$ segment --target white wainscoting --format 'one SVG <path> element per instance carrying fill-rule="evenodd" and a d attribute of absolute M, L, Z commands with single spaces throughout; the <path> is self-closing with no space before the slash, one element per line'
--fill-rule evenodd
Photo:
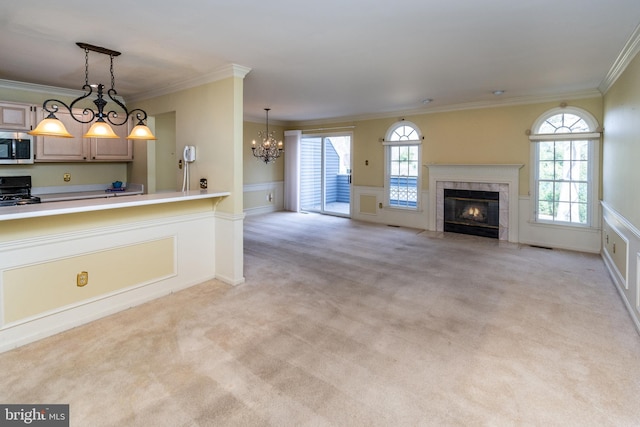
<path fill-rule="evenodd" d="M 175 274 L 147 283 L 142 283 L 45 312 L 8 324 L 1 324 L 3 317 L 0 309 L 0 351 L 5 351 L 89 322 L 205 281 L 212 279 L 216 276 L 216 220 L 213 212 L 157 219 L 116 226 L 111 226 L 14 241 L 0 245 L 0 279 L 5 270 L 64 259 L 69 259 L 91 253 L 167 238 L 175 239 Z M 5 305 L 0 293 L 0 307 Z M 75 286 L 72 276 L 69 286 Z"/>
<path fill-rule="evenodd" d="M 530 214 L 532 210 L 529 196 L 520 196 L 518 200 L 519 243 L 547 247 L 593 253 L 600 253 L 601 247 L 601 231 L 599 227 L 585 228 L 570 227 L 535 223 L 531 221 Z M 422 191 L 421 196 L 421 209 L 414 211 L 391 208 L 377 208 L 375 213 L 362 213 L 360 206 L 361 196 L 370 196 L 376 198 L 376 205 L 384 203 L 385 197 L 384 187 L 353 186 L 353 200 L 352 218 L 364 221 L 424 229 L 428 231 L 430 223 L 428 204 L 430 199 L 428 191 Z"/>
<path fill-rule="evenodd" d="M 422 229 L 428 229 L 428 211 L 429 193 L 426 191 L 422 191 L 420 197 L 420 204 L 418 210 L 395 208 L 384 206 L 385 196 L 385 192 L 383 187 L 360 186 L 352 186 L 352 201 L 353 205 L 351 218 L 364 221 Z M 382 203 L 382 208 L 377 207 L 375 214 L 361 212 L 360 201 L 362 196 L 372 196 L 376 198 L 376 206 Z"/>
<path fill-rule="evenodd" d="M 243 193 L 245 205 L 250 204 L 251 206 L 243 210 L 246 215 L 255 215 L 284 210 L 284 181 L 271 182 L 256 184 L 248 184 L 243 186 Z M 271 194 L 271 200 L 268 199 Z"/>
<path fill-rule="evenodd" d="M 626 269 L 622 271 L 616 267 L 616 264 L 613 259 L 616 254 L 608 252 L 607 245 L 603 245 L 602 257 L 614 283 L 639 333 L 640 333 L 640 231 L 623 216 L 613 209 L 606 203 L 602 201 L 603 220 L 606 226 L 616 232 L 626 242 L 626 250 L 624 255 L 626 258 Z"/>
<path fill-rule="evenodd" d="M 601 247 L 601 239 L 600 214 L 596 219 L 596 223 L 594 227 L 578 227 L 539 223 L 533 221 L 533 208 L 531 200 L 529 196 L 519 196 L 519 243 L 545 247 L 549 247 L 583 252 L 596 253 L 600 253 Z"/>

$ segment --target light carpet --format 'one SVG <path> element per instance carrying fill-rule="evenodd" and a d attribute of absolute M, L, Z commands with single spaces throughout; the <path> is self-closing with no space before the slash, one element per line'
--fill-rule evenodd
<path fill-rule="evenodd" d="M 70 403 L 71 426 L 608 426 L 635 426 L 640 424 L 640 338 L 598 255 L 506 244 L 492 239 L 385 226 L 320 215 L 279 212 L 245 219 L 245 284 L 231 287 L 214 280 L 0 355 L 0 403 Z"/>

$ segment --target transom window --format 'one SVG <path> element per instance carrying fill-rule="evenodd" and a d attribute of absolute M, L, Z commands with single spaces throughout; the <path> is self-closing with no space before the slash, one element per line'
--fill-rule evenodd
<path fill-rule="evenodd" d="M 386 173 L 385 181 L 387 205 L 393 207 L 411 209 L 417 209 L 419 204 L 419 195 L 421 147 L 422 139 L 418 128 L 412 122 L 400 121 L 391 126 L 383 143 L 385 145 Z"/>
<path fill-rule="evenodd" d="M 599 137 L 596 120 L 586 111 L 574 108 L 553 109 L 540 117 L 534 126 L 534 132 L 530 137 L 534 145 L 534 166 L 535 220 L 541 222 L 562 223 L 572 225 L 591 225 L 593 204 L 598 192 L 594 193 L 595 157 L 596 143 Z"/>

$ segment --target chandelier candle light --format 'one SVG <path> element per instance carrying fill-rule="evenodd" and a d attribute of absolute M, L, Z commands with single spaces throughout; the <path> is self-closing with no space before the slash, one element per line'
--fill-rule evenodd
<path fill-rule="evenodd" d="M 283 146 L 283 142 L 275 140 L 273 131 L 269 132 L 268 123 L 268 114 L 271 108 L 265 108 L 266 114 L 266 132 L 258 131 L 258 137 L 262 139 L 262 143 L 257 146 L 256 140 L 252 140 L 252 149 L 253 155 L 261 160 L 266 164 L 274 162 L 282 153 L 284 151 Z"/>
<path fill-rule="evenodd" d="M 78 42 L 78 46 L 85 50 L 85 83 L 82 88 L 86 93 L 72 101 L 70 105 L 55 99 L 49 99 L 43 102 L 43 110 L 49 113 L 46 118 L 42 120 L 34 130 L 27 133 L 38 136 L 73 137 L 67 130 L 64 125 L 55 115 L 59 108 L 58 104 L 64 106 L 69 112 L 72 118 L 81 123 L 86 124 L 95 121 L 83 137 L 88 138 L 120 138 L 114 132 L 110 125 L 119 126 L 125 125 L 133 115 L 139 121 L 127 138 L 131 140 L 153 140 L 157 139 L 145 123 L 148 114 L 142 109 L 128 110 L 123 103 L 116 99 L 115 81 L 113 69 L 113 58 L 122 53 L 101 47 Z M 89 50 L 110 56 L 111 87 L 107 92 L 108 97 L 122 109 L 122 117 L 114 110 L 105 113 L 104 109 L 108 102 L 104 98 L 104 84 L 89 84 L 89 67 L 88 62 Z M 97 91 L 97 97 L 93 102 L 97 108 L 97 112 L 90 108 L 83 108 L 81 119 L 73 113 L 74 106 L 92 95 L 95 87 Z"/>

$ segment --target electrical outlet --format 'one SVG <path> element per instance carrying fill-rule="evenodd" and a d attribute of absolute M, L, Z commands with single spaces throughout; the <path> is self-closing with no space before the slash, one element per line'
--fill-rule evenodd
<path fill-rule="evenodd" d="M 273 194 L 271 193 L 269 193 L 267 197 L 267 201 L 271 203 L 272 201 L 273 203 Z"/>
<path fill-rule="evenodd" d="M 64 173 L 63 178 L 64 182 L 70 182 L 71 180 L 71 174 L 69 173 Z"/>
<path fill-rule="evenodd" d="M 208 183 L 206 178 L 201 178 L 199 184 L 201 189 L 207 189 L 208 187 Z"/>
<path fill-rule="evenodd" d="M 88 272 L 84 271 L 83 271 L 77 274 L 77 286 L 79 287 L 83 287 L 88 284 Z"/>

